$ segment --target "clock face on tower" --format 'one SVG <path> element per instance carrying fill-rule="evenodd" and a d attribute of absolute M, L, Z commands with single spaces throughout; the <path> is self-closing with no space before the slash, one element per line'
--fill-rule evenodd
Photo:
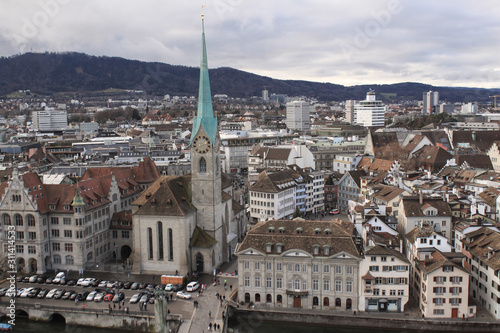
<path fill-rule="evenodd" d="M 208 152 L 210 148 L 210 141 L 208 137 L 204 136 L 197 136 L 193 141 L 193 146 L 196 152 L 203 154 Z"/>

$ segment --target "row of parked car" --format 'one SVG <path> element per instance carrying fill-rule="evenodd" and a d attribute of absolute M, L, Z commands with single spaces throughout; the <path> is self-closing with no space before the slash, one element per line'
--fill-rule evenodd
<path fill-rule="evenodd" d="M 44 284 L 56 284 L 72 286 L 92 287 L 101 288 L 114 288 L 136 290 L 140 290 L 144 289 L 152 293 L 156 289 L 163 289 L 166 291 L 180 291 L 184 289 L 184 284 L 173 284 L 164 285 L 160 284 L 156 285 L 152 284 L 126 281 L 127 282 L 117 281 L 109 281 L 92 278 L 81 278 L 77 280 L 66 280 L 64 273 L 60 272 L 55 276 L 43 276 L 35 275 L 22 277 L 18 278 L 18 282 Z"/>
<path fill-rule="evenodd" d="M 101 301 L 107 301 L 120 302 L 126 298 L 123 292 L 115 294 L 114 290 L 111 290 L 99 288 L 94 291 L 85 291 L 79 294 L 77 291 L 60 289 L 55 288 L 53 289 L 34 287 L 30 287 L 28 288 L 18 288 L 15 292 L 5 288 L 0 289 L 0 297 L 4 296 L 9 297 L 33 298 L 46 299 L 52 299 L 75 300 L 77 297 L 79 300 L 94 301 L 98 302 Z"/>

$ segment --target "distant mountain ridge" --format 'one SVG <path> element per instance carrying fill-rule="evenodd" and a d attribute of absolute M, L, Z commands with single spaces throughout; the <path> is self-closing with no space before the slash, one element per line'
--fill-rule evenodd
<path fill-rule="evenodd" d="M 173 65 L 156 62 L 145 62 L 114 57 L 92 56 L 81 53 L 26 53 L 21 55 L 0 58 L 0 97 L 18 90 L 30 90 L 35 93 L 49 95 L 59 92 L 71 92 L 80 93 L 104 90 L 108 88 L 142 90 L 152 95 L 197 95 L 198 90 L 199 68 Z M 473 101 L 484 102 L 491 101 L 489 96 L 500 93 L 500 89 L 437 87 L 425 84 L 409 82 L 396 84 L 344 86 L 336 84 L 294 80 L 279 80 L 225 67 L 210 70 L 210 75 L 212 94 L 226 94 L 232 97 L 242 97 L 261 96 L 261 92 L 266 86 L 270 93 L 314 97 L 322 101 L 343 101 L 349 99 L 364 99 L 368 89 L 374 89 L 378 97 L 385 100 L 421 100 L 423 92 L 431 90 L 439 91 L 441 100 L 452 102 L 466 102 Z"/>

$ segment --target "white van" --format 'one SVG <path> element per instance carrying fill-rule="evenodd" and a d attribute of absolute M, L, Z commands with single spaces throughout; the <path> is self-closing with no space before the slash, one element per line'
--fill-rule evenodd
<path fill-rule="evenodd" d="M 65 279 L 65 273 L 63 272 L 59 272 L 53 280 L 52 282 L 53 284 L 57 284 L 61 282 L 61 279 Z"/>

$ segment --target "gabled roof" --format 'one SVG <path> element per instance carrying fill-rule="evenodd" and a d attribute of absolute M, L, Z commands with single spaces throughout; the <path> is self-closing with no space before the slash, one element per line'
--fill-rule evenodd
<path fill-rule="evenodd" d="M 451 266 L 455 267 L 460 270 L 467 273 L 467 272 L 462 266 L 458 264 L 453 260 L 448 258 L 438 251 L 432 253 L 432 258 L 422 261 L 417 261 L 416 264 L 424 274 L 429 274 L 444 266 Z"/>
<path fill-rule="evenodd" d="M 500 269 L 500 233 L 497 232 L 486 227 L 483 227 L 475 231 L 468 233 L 462 241 L 465 247 L 467 246 L 468 251 L 494 270 L 495 271 Z"/>
<path fill-rule="evenodd" d="M 481 151 L 486 152 L 492 145 L 494 141 L 500 140 L 500 131 L 496 130 L 480 131 L 471 131 L 457 130 L 453 132 L 453 145 L 456 149 L 459 144 L 468 143 L 470 146 L 475 147 Z"/>
<path fill-rule="evenodd" d="M 493 170 L 493 167 L 489 156 L 487 155 L 483 155 L 477 154 L 479 155 L 456 155 L 455 158 L 455 163 L 460 166 L 461 166 L 465 163 L 466 163 L 471 167 L 476 168 L 480 168 L 484 169 Z"/>
<path fill-rule="evenodd" d="M 198 226 L 196 226 L 193 232 L 193 234 L 190 243 L 190 247 L 193 248 L 211 248 L 217 244 L 217 241 L 212 237 L 205 231 Z"/>
<path fill-rule="evenodd" d="M 134 178 L 137 183 L 146 184 L 151 183 L 157 179 L 160 175 L 160 174 L 153 160 L 148 156 L 146 156 L 143 161 L 140 162 L 138 166 L 130 168 L 131 167 L 104 167 L 88 168 L 82 176 L 82 180 L 98 178 L 105 176 L 121 173 L 127 173 L 129 177 Z"/>
<path fill-rule="evenodd" d="M 432 216 L 450 216 L 451 218 L 452 213 L 449 204 L 441 199 L 427 198 L 423 198 L 423 202 L 421 205 L 418 197 L 404 196 L 402 199 L 402 203 L 404 207 L 404 210 L 406 217 L 418 217 L 425 216 L 423 212 L 424 205 L 428 204 L 436 209 L 438 213 Z"/>
<path fill-rule="evenodd" d="M 350 176 L 354 182 L 355 182 L 359 189 L 360 187 L 361 189 L 361 177 L 366 176 L 366 172 L 363 170 L 353 170 L 355 171 L 350 171 L 346 172 L 346 175 Z"/>
<path fill-rule="evenodd" d="M 183 176 L 162 176 L 147 188 L 132 204 L 139 206 L 139 209 L 133 214 L 138 215 L 184 216 L 197 210 L 191 203 L 191 175 Z"/>
<path fill-rule="evenodd" d="M 372 171 L 373 172 L 385 171 L 389 171 L 394 163 L 394 161 L 390 160 L 381 159 L 379 158 L 363 157 L 361 159 L 356 167 L 356 169 L 360 169 L 364 170 L 368 172 Z"/>
<path fill-rule="evenodd" d="M 384 246 L 382 246 L 377 245 L 365 252 L 365 256 L 379 256 L 377 255 L 386 256 L 393 256 L 403 261 L 408 263 L 408 259 L 400 252 Z"/>
<path fill-rule="evenodd" d="M 496 207 L 496 200 L 499 195 L 500 195 L 500 191 L 493 187 L 488 187 L 487 189 L 480 193 L 479 192 L 479 197 L 485 202 L 492 207 Z"/>

